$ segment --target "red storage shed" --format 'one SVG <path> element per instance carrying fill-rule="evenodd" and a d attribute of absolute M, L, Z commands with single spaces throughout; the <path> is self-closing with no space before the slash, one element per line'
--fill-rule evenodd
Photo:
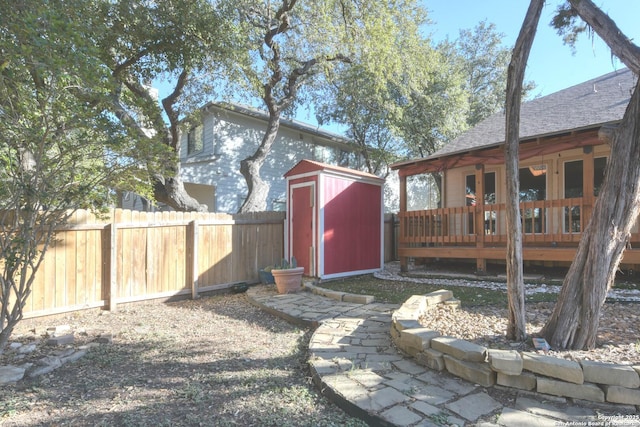
<path fill-rule="evenodd" d="M 383 179 L 371 174 L 303 159 L 284 175 L 287 182 L 287 210 L 285 230 L 285 258 L 295 257 L 298 265 L 305 267 L 305 275 L 326 279 L 374 272 L 382 269 L 384 261 L 383 228 Z"/>

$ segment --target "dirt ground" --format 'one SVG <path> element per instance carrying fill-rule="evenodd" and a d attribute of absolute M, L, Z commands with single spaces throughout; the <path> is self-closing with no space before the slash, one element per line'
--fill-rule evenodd
<path fill-rule="evenodd" d="M 0 426 L 323 426 L 364 425 L 319 395 L 310 381 L 305 348 L 310 331 L 299 329 L 252 306 L 244 294 L 227 294 L 169 303 L 147 303 L 123 306 L 115 313 L 93 310 L 57 317 L 22 321 L 15 330 L 12 341 L 39 342 L 38 349 L 24 358 L 18 358 L 16 352 L 6 351 L 0 358 L 0 365 L 17 365 L 36 359 L 55 350 L 43 344 L 42 336 L 49 327 L 69 326 L 74 333 L 76 349 L 88 345 L 87 354 L 75 362 L 67 364 L 48 374 L 0 388 Z M 92 344 L 99 335 L 112 337 L 112 343 Z"/>
<path fill-rule="evenodd" d="M 306 347 L 311 331 L 298 328 L 251 305 L 244 294 L 226 294 L 167 303 L 151 302 L 119 306 L 118 312 L 91 310 L 62 316 L 23 320 L 14 332 L 12 340 L 23 344 L 38 343 L 37 350 L 22 357 L 15 351 L 6 351 L 0 358 L 0 365 L 22 365 L 63 350 L 44 345 L 48 328 L 68 327 L 75 337 L 74 348 L 88 350 L 85 356 L 50 373 L 0 388 L 0 426 L 348 426 L 364 426 L 361 421 L 350 417 L 319 394 L 309 379 Z M 636 304 L 608 304 L 601 328 L 602 347 L 586 359 L 613 361 L 624 364 L 637 363 L 640 352 L 637 331 L 640 317 Z M 497 340 L 504 329 L 505 314 L 494 307 L 482 307 L 474 311 L 463 308 L 453 313 L 443 312 L 433 318 L 434 328 L 465 339 Z M 551 308 L 543 304 L 527 320 L 538 325 Z M 111 343 L 97 344 L 98 337 L 111 337 Z M 573 353 L 558 356 L 572 358 L 585 356 Z"/>

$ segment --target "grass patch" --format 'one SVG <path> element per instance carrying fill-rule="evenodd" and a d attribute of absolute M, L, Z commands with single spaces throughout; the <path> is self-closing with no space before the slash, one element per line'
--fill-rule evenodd
<path fill-rule="evenodd" d="M 503 290 L 493 290 L 470 286 L 444 286 L 440 284 L 430 284 L 427 278 L 424 283 L 417 283 L 409 281 L 394 281 L 379 279 L 371 275 L 362 275 L 322 283 L 321 287 L 332 290 L 357 294 L 370 295 L 374 296 L 377 302 L 401 304 L 413 295 L 422 295 L 444 288 L 453 292 L 455 298 L 459 299 L 464 306 L 480 306 L 484 305 L 507 306 L 506 282 Z M 540 302 L 553 301 L 557 300 L 557 295 L 548 293 L 538 293 L 527 297 L 527 302 Z"/>

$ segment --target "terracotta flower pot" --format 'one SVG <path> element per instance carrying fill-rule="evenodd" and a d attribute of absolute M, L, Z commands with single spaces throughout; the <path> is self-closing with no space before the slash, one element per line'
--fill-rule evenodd
<path fill-rule="evenodd" d="M 281 269 L 276 269 L 271 271 L 275 281 L 278 293 L 283 294 L 298 292 L 302 287 L 302 278 L 304 271 L 304 267 L 295 267 L 297 268 Z"/>

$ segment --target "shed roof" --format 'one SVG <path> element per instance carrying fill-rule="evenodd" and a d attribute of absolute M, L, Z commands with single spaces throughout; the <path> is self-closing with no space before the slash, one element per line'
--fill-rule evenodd
<path fill-rule="evenodd" d="M 324 171 L 336 172 L 340 174 L 347 175 L 374 180 L 382 182 L 385 180 L 375 175 L 365 172 L 343 167 L 323 163 L 305 159 L 299 162 L 283 176 L 288 177 L 316 172 L 326 172 Z"/>
<path fill-rule="evenodd" d="M 520 121 L 520 139 L 524 140 L 537 138 L 597 127 L 620 121 L 629 102 L 637 77 L 628 69 L 624 68 L 542 97 L 522 103 Z M 505 112 L 502 111 L 491 116 L 449 143 L 432 155 L 424 158 L 401 162 L 391 165 L 395 169 L 400 168 L 403 164 L 455 155 L 475 150 L 493 147 L 503 144 L 505 139 Z"/>

